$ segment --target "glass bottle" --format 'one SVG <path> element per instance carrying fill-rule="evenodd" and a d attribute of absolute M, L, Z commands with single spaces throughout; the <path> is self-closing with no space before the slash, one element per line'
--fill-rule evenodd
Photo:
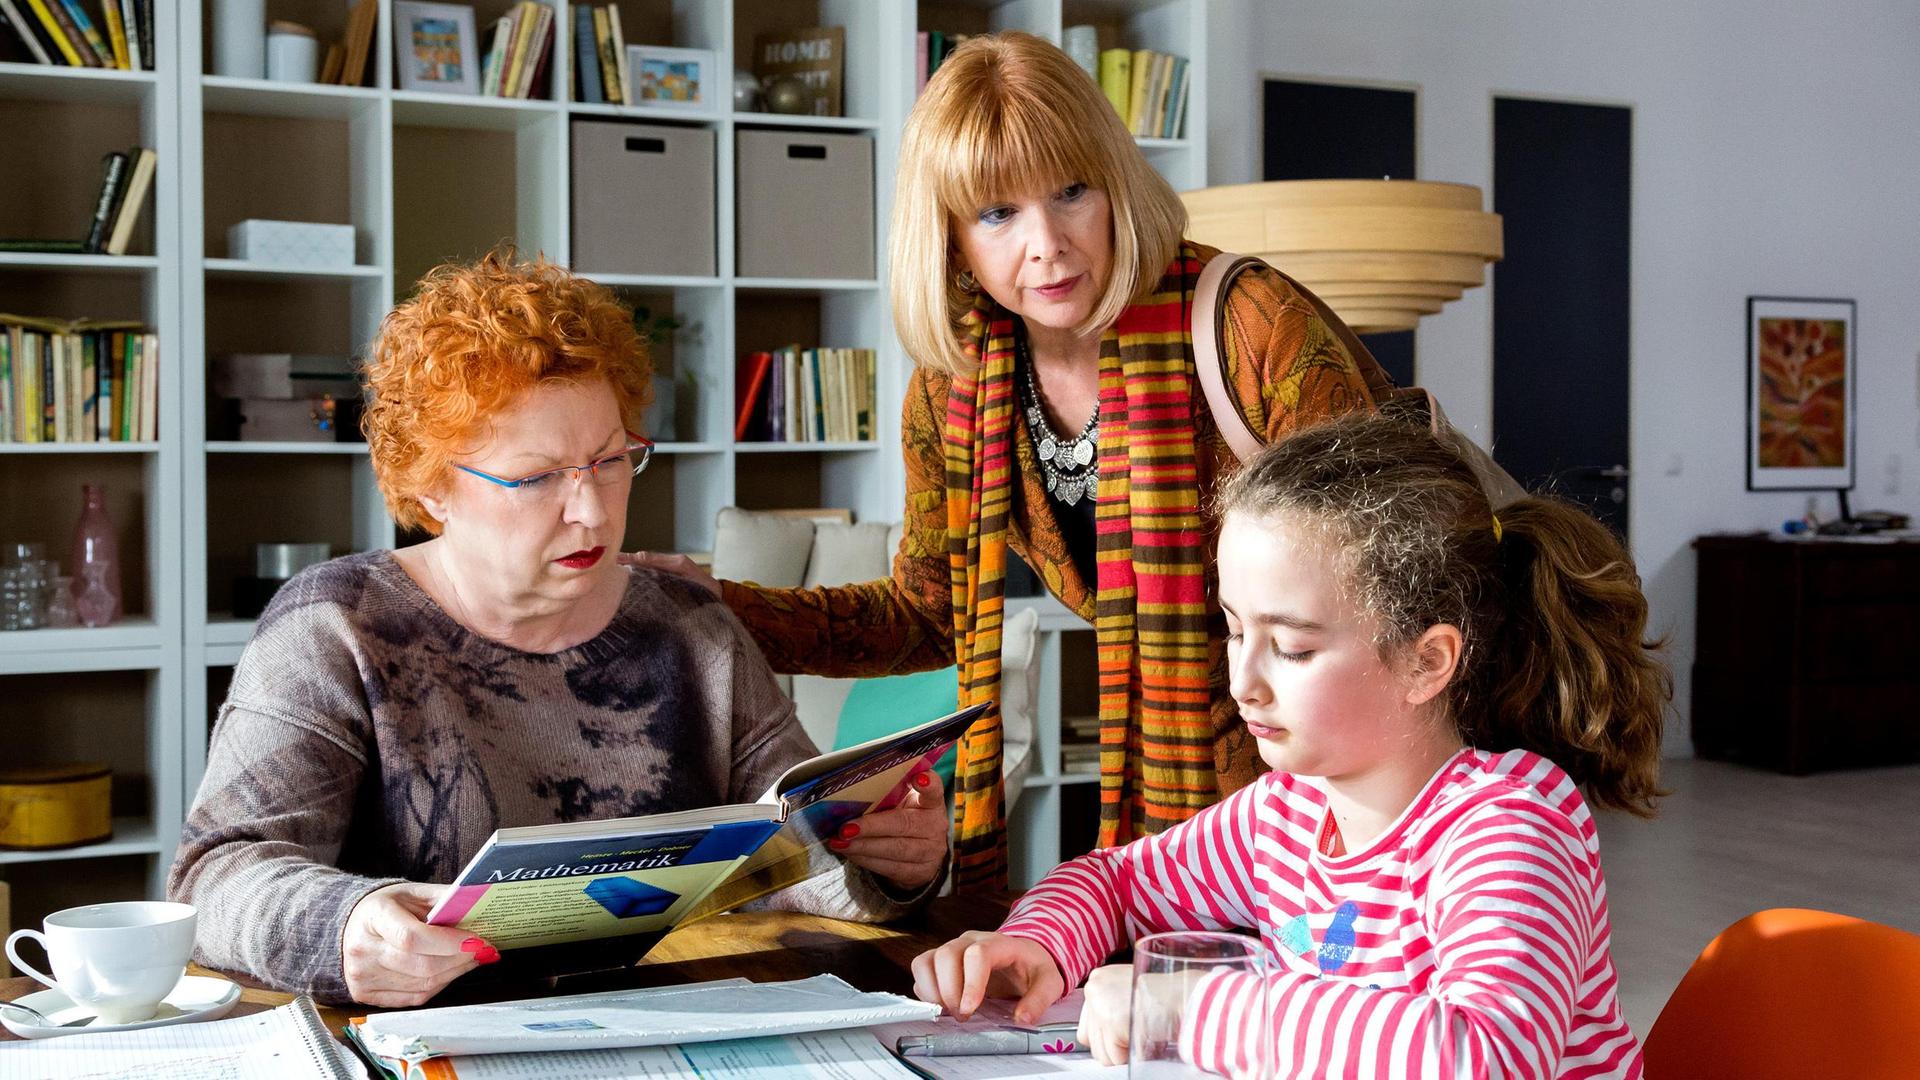
<path fill-rule="evenodd" d="M 84 506 L 74 534 L 72 561 L 75 584 L 75 610 L 84 626 L 95 627 L 109 625 L 121 615 L 121 583 L 117 544 L 112 522 L 106 511 L 104 485 L 83 484 Z"/>
<path fill-rule="evenodd" d="M 57 574 L 57 567 L 51 586 L 47 591 L 46 612 L 46 625 L 51 628 L 69 628 L 79 625 L 72 577 Z"/>

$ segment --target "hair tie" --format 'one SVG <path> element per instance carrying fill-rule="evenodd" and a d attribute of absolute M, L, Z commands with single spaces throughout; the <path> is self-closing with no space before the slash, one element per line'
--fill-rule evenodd
<path fill-rule="evenodd" d="M 1500 543 L 1503 538 L 1503 527 L 1501 522 L 1496 513 L 1492 515 L 1492 530 L 1496 544 Z"/>

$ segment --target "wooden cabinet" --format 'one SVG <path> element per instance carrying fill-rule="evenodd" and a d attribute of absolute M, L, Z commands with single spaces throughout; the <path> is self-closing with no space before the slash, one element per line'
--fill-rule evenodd
<path fill-rule="evenodd" d="M 1883 765 L 1920 760 L 1920 544 L 1707 536 L 1694 541 L 1698 562 L 1696 647 L 1691 701 L 1694 750 L 1703 758 L 1743 761 L 1795 774 L 1836 767 Z"/>

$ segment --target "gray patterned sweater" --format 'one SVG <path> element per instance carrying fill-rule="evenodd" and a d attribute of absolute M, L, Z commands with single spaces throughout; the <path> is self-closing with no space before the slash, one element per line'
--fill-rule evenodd
<path fill-rule="evenodd" d="M 387 551 L 339 558 L 305 571 L 283 587 L 259 622 L 216 721 L 206 774 L 182 835 L 167 893 L 199 908 L 198 961 L 329 1002 L 347 1001 L 340 944 L 348 913 L 366 893 L 396 881 L 449 882 L 496 828 L 666 812 L 758 799 L 786 767 L 816 752 L 759 652 L 727 608 L 699 587 L 648 570 L 630 572 L 624 600 L 606 629 L 580 646 L 551 654 L 524 653 L 467 630 L 430 599 Z M 833 860 L 830 873 L 769 897 L 763 904 L 846 918 L 889 919 L 920 898 L 897 899 L 864 872 Z"/>

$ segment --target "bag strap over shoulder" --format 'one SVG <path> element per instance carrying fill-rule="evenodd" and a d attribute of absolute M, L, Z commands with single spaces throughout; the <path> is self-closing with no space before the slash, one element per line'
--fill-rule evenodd
<path fill-rule="evenodd" d="M 1371 351 L 1323 300 L 1292 278 L 1255 257 L 1222 252 L 1204 265 L 1195 285 L 1191 334 L 1197 375 L 1210 412 L 1224 440 L 1240 461 L 1247 461 L 1265 446 L 1264 434 L 1254 431 L 1229 385 L 1223 341 L 1226 300 L 1236 276 L 1250 267 L 1263 266 L 1282 278 L 1307 300 L 1356 361 L 1373 362 Z M 1377 403 L 1384 410 L 1414 414 L 1439 437 L 1454 447 L 1475 473 L 1496 512 L 1528 494 L 1523 487 L 1480 446 L 1452 427 L 1432 393 L 1416 387 L 1395 389 L 1390 398 Z"/>
<path fill-rule="evenodd" d="M 1223 341 L 1225 300 L 1235 276 L 1244 268 L 1262 264 L 1260 259 L 1222 252 L 1204 265 L 1197 281 L 1194 294 L 1191 336 L 1198 377 L 1211 414 L 1221 434 L 1239 460 L 1244 461 L 1257 454 L 1264 443 L 1262 436 L 1251 428 L 1238 401 L 1227 385 Z"/>

